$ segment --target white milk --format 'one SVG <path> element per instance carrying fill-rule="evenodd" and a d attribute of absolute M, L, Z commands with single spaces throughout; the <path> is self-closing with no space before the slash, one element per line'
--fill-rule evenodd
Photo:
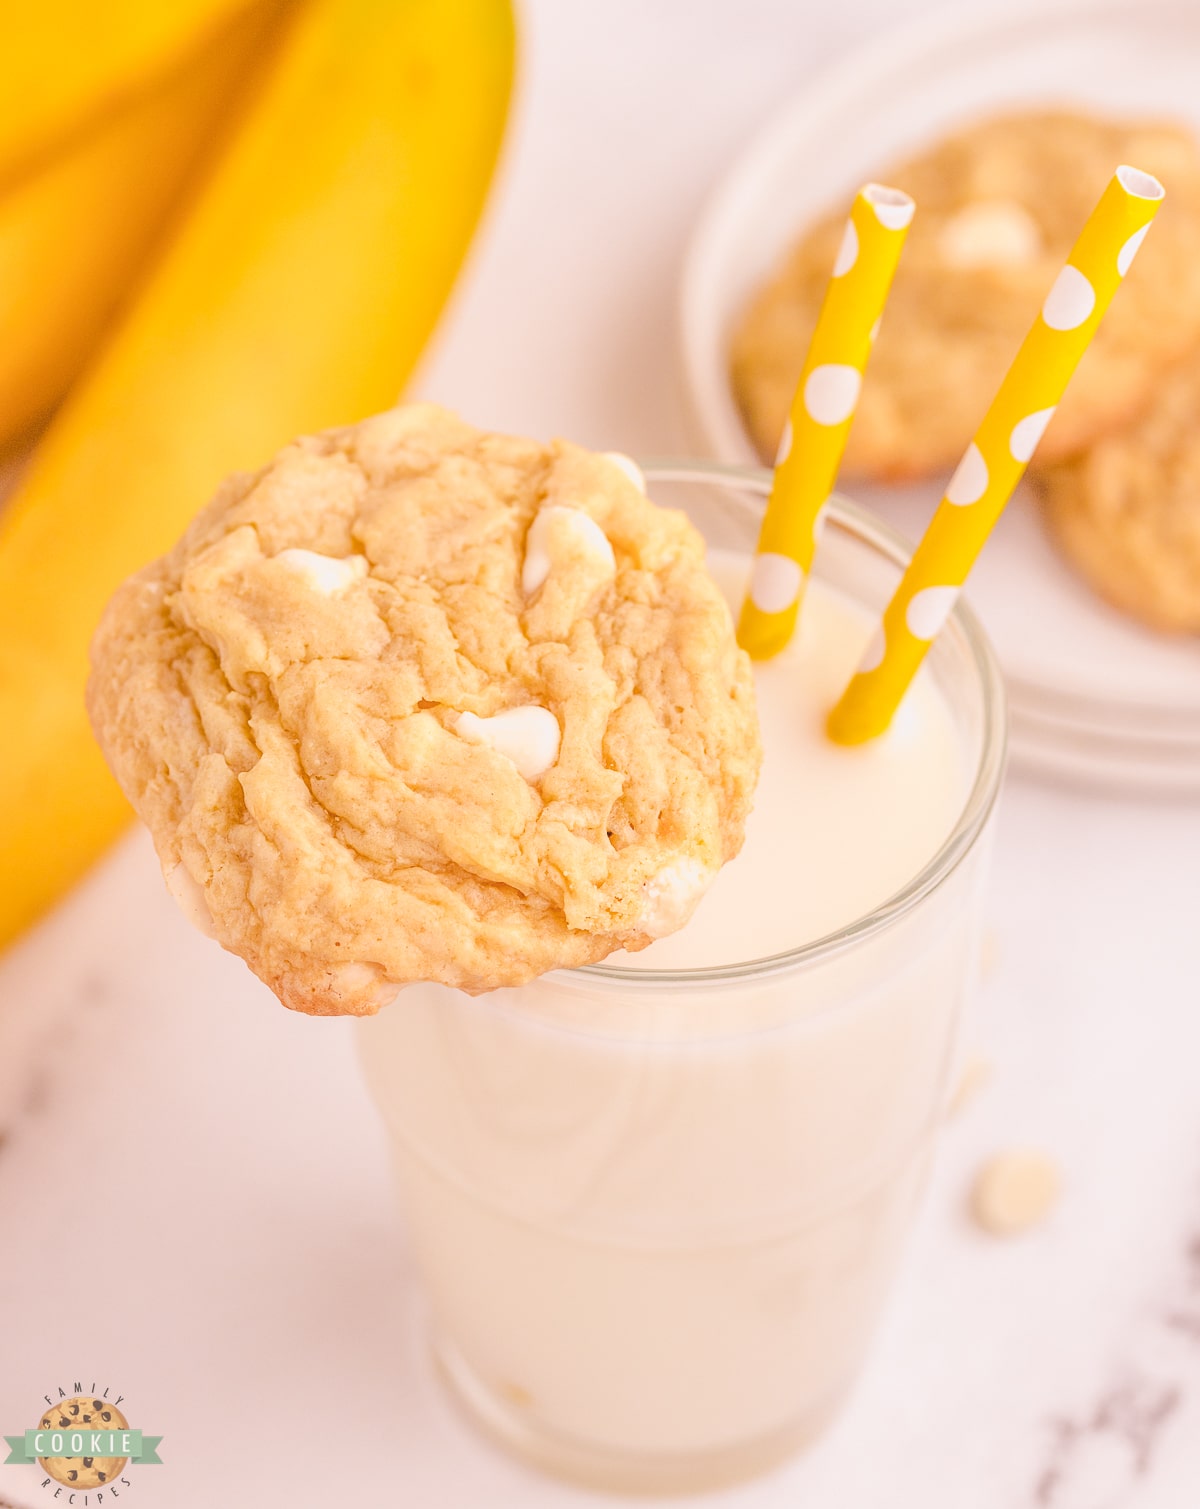
<path fill-rule="evenodd" d="M 787 951 L 860 918 L 905 886 L 935 856 L 959 817 L 978 757 L 927 664 L 891 733 L 865 750 L 838 750 L 825 741 L 822 719 L 854 667 L 873 626 L 862 611 L 818 582 L 810 586 L 799 641 L 757 673 L 766 762 L 745 850 L 721 875 L 683 932 L 608 970 L 554 974 L 523 988 L 474 999 L 437 986 L 413 987 L 361 1030 L 364 1065 L 391 1135 L 400 1194 L 429 1293 L 445 1368 L 480 1420 L 525 1455 L 593 1482 L 641 1488 L 704 1486 L 766 1466 L 819 1427 L 842 1397 L 859 1365 L 922 1183 L 944 1096 L 961 1000 L 972 965 L 982 845 L 891 926 L 801 966 L 729 972 L 729 978 L 662 980 L 642 971 L 733 964 Z"/>

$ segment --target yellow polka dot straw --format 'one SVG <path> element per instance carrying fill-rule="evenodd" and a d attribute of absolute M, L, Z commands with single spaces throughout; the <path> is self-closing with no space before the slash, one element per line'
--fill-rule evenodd
<path fill-rule="evenodd" d="M 820 512 L 832 490 L 859 394 L 862 377 L 914 209 L 913 201 L 906 193 L 869 183 L 855 197 L 783 434 L 738 630 L 739 643 L 755 658 L 769 658 L 785 646 L 793 633 L 805 580 L 813 560 Z"/>
<path fill-rule="evenodd" d="M 1165 195 L 1161 185 L 1151 175 L 1124 165 L 1116 171 L 1049 292 L 993 402 L 946 489 L 945 495 L 884 613 L 881 629 L 828 721 L 829 736 L 840 744 L 860 744 L 885 731 L 928 649 L 950 614 L 961 586 L 1027 466 L 1076 367 L 1133 260 Z"/>

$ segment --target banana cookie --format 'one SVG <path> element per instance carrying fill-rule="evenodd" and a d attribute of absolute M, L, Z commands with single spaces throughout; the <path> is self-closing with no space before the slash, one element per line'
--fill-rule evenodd
<path fill-rule="evenodd" d="M 882 176 L 915 198 L 917 206 L 848 441 L 845 472 L 882 480 L 911 478 L 952 469 L 965 449 L 1084 223 L 1116 167 L 1127 162 L 1160 177 L 1167 199 L 1124 287 L 1111 307 L 1040 446 L 1043 460 L 1062 460 L 1143 410 L 1163 370 L 1200 339 L 1200 151 L 1191 133 L 1166 123 L 1106 121 L 1068 112 L 1037 112 L 992 119 L 951 136 Z M 750 305 L 733 340 L 731 379 L 745 424 L 764 460 L 772 461 L 842 234 L 845 214 L 838 212 L 811 228 Z"/>
<path fill-rule="evenodd" d="M 1120 609 L 1159 629 L 1200 634 L 1200 358 L 1193 356 L 1166 375 L 1151 407 L 1138 422 L 1101 440 L 1083 456 L 1057 466 L 1039 468 L 1036 479 L 1042 490 L 1046 520 L 1064 553 L 1103 597 Z"/>
<path fill-rule="evenodd" d="M 519 984 L 549 969 L 598 961 L 617 948 L 636 949 L 683 924 L 714 874 L 740 848 L 761 755 L 749 660 L 737 647 L 728 608 L 704 565 L 702 540 L 683 515 L 653 505 L 628 459 L 482 432 L 433 405 L 413 405 L 290 444 L 258 474 L 230 477 L 171 553 L 122 585 L 94 637 L 88 703 L 97 737 L 124 790 L 151 831 L 169 888 L 191 918 L 246 961 L 288 1007 L 316 1014 L 371 1014 L 404 984 L 425 979 L 476 991 Z"/>

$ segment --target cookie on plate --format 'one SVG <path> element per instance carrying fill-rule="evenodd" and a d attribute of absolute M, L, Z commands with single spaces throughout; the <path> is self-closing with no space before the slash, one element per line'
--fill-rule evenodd
<path fill-rule="evenodd" d="M 682 514 L 653 505 L 628 459 L 482 432 L 432 405 L 413 405 L 288 445 L 261 473 L 231 477 L 170 554 L 130 579 L 114 597 L 95 636 L 88 704 L 101 748 L 152 835 L 171 891 L 193 919 L 249 964 L 289 1007 L 317 1014 L 372 1013 L 403 984 L 426 979 L 474 991 L 519 984 L 549 969 L 595 962 L 618 948 L 636 949 L 681 925 L 721 865 L 739 850 L 761 755 L 749 659 L 737 648 L 729 610 L 704 565 L 702 539 Z"/>
<path fill-rule="evenodd" d="M 951 470 L 966 447 L 1094 204 L 1117 166 L 1126 162 L 1159 176 L 1167 190 L 1166 202 L 1041 443 L 1040 457 L 1053 461 L 1072 455 L 1146 407 L 1162 371 L 1200 339 L 1200 150 L 1188 131 L 1166 123 L 1109 121 L 1063 111 L 1015 114 L 986 121 L 946 138 L 881 177 L 915 197 L 917 207 L 849 436 L 846 474 L 881 480 L 907 479 Z M 813 225 L 748 308 L 732 341 L 731 380 L 745 423 L 764 461 L 773 458 L 842 233 L 843 211 Z"/>
<path fill-rule="evenodd" d="M 1047 523 L 1064 553 L 1103 597 L 1119 608 L 1157 629 L 1200 634 L 1200 353 L 1189 358 L 1166 375 L 1149 410 L 1134 424 L 1099 441 L 1091 450 L 1073 460 L 1037 470 Z"/>

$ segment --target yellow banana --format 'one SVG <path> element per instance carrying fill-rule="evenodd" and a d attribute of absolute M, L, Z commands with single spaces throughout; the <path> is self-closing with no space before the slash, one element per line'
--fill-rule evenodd
<path fill-rule="evenodd" d="M 263 7 L 236 22 L 149 92 L 142 94 L 0 197 L 0 447 L 13 439 L 57 402 L 88 356 L 229 112 L 274 11 Z"/>
<path fill-rule="evenodd" d="M 6 0 L 0 7 L 3 43 L 0 47 L 0 184 L 44 154 L 63 146 L 65 139 L 206 44 L 236 17 L 248 12 L 259 0 Z"/>
<path fill-rule="evenodd" d="M 127 811 L 90 738 L 82 702 L 87 643 L 107 596 L 125 575 L 169 546 L 226 471 L 259 464 L 293 434 L 352 420 L 394 401 L 436 320 L 475 225 L 498 150 L 511 82 L 513 31 L 508 0 L 309 0 L 291 24 L 237 134 L 140 296 L 96 363 L 60 409 L 0 526 L 0 938 L 11 936 L 82 872 L 126 821 Z"/>

